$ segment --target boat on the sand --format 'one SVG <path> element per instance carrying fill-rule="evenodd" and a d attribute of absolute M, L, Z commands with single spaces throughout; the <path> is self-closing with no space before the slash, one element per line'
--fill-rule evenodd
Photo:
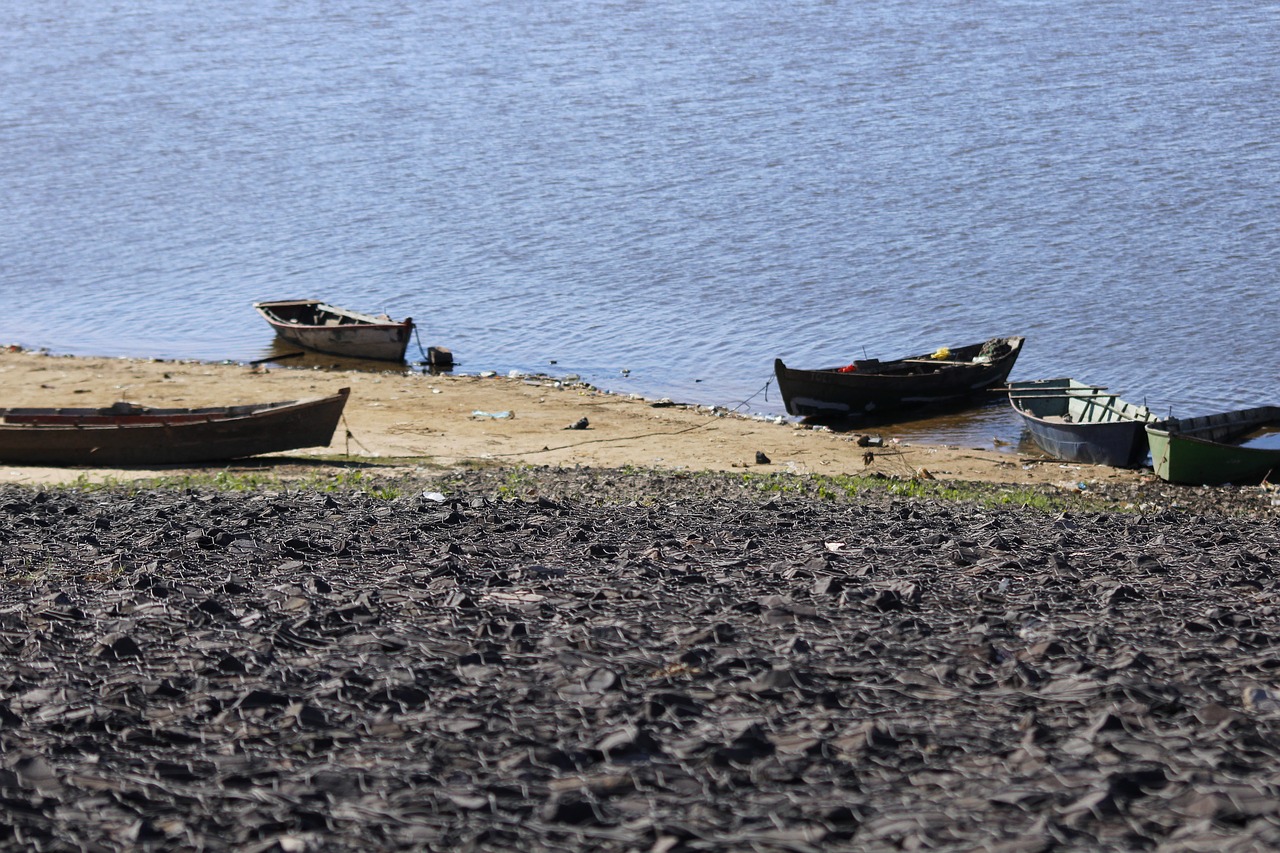
<path fill-rule="evenodd" d="M 402 362 L 414 328 L 412 318 L 397 322 L 385 315 L 375 316 L 332 306 L 319 300 L 281 300 L 254 303 L 254 308 L 271 326 L 280 338 L 298 346 L 327 354 L 355 358 Z"/>
<path fill-rule="evenodd" d="M 1021 337 L 1004 337 L 962 346 L 941 348 L 933 352 L 883 361 L 876 359 L 855 360 L 845 365 L 818 369 L 799 369 L 787 367 L 780 358 L 775 360 L 775 374 L 786 410 L 791 415 L 815 418 L 850 418 L 864 416 L 879 416 L 903 410 L 954 404 L 976 397 L 1007 380 L 1025 340 Z"/>
<path fill-rule="evenodd" d="M 1147 452 L 1145 424 L 1159 420 L 1148 408 L 1128 403 L 1104 387 L 1085 384 L 1069 377 L 1010 383 L 1006 386 L 1011 407 L 1021 418 L 1034 443 L 1049 456 L 1062 461 L 1118 467 L 1135 467 L 1144 464 Z"/>
<path fill-rule="evenodd" d="M 1178 418 L 1147 425 L 1146 430 L 1154 470 L 1157 476 L 1169 482 L 1194 485 L 1253 484 L 1280 480 L 1280 448 L 1248 445 L 1251 437 L 1269 427 L 1280 427 L 1280 406 L 1262 406 L 1188 418 Z"/>
<path fill-rule="evenodd" d="M 330 445 L 349 395 L 347 387 L 332 395 L 302 400 L 200 408 L 153 408 L 122 402 L 103 408 L 0 408 L 0 462 L 8 464 L 65 465 L 103 467 L 171 465 L 220 461 L 274 452 Z"/>

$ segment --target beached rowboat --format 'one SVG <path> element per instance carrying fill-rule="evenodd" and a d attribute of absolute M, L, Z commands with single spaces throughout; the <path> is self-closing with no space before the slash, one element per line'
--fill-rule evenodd
<path fill-rule="evenodd" d="M 1126 402 L 1103 387 L 1088 385 L 1069 378 L 1052 379 L 1009 383 L 1007 387 L 1011 407 L 1021 418 L 1034 443 L 1050 456 L 1063 461 L 1119 467 L 1134 467 L 1142 464 L 1147 456 L 1146 424 L 1158 419 L 1149 409 Z"/>
<path fill-rule="evenodd" d="M 1280 480 L 1280 449 L 1269 447 L 1251 447 L 1244 441 L 1265 427 L 1280 426 L 1280 406 L 1263 406 L 1189 418 L 1173 419 L 1146 427 L 1154 471 L 1161 478 L 1170 482 L 1195 485 L 1248 484 Z"/>
<path fill-rule="evenodd" d="M 101 467 L 169 465 L 217 461 L 330 444 L 350 392 L 345 388 L 330 396 L 293 401 L 201 408 L 151 408 L 123 402 L 104 408 L 0 408 L 0 462 L 11 464 L 78 465 Z"/>
<path fill-rule="evenodd" d="M 254 307 L 282 339 L 301 347 L 333 355 L 389 361 L 403 361 L 414 327 L 412 318 L 397 322 L 385 316 L 374 316 L 336 307 L 317 300 L 284 300 L 254 303 Z"/>
<path fill-rule="evenodd" d="M 843 418 L 880 415 L 906 409 L 950 404 L 965 400 L 1005 381 L 1019 354 L 1024 341 L 1023 337 L 1008 337 L 887 361 L 872 359 L 856 360 L 847 365 L 813 370 L 788 368 L 780 358 L 775 360 L 775 374 L 786 410 L 792 415 L 819 418 Z"/>

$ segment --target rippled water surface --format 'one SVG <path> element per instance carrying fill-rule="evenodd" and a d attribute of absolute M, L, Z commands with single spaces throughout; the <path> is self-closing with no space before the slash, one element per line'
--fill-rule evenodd
<path fill-rule="evenodd" d="M 257 299 L 318 296 L 349 307 L 416 318 L 423 345 L 450 346 L 464 370 L 574 372 L 607 389 L 779 413 L 771 360 L 813 367 L 1020 334 L 1029 338 L 1013 379 L 1068 375 L 1113 387 L 1129 400 L 1183 415 L 1280 401 L 1276 268 L 1280 250 L 1280 6 L 1196 0 L 1083 4 L 1050 1 L 592 2 L 498 0 L 100 3 L 83 0 L 17 0 L 0 6 L 0 190 L 6 226 L 0 230 L 0 340 L 62 353 L 249 361 L 272 352 L 271 332 L 249 307 Z M 1001 407 L 937 429 L 962 441 L 1018 434 L 1012 415 Z"/>

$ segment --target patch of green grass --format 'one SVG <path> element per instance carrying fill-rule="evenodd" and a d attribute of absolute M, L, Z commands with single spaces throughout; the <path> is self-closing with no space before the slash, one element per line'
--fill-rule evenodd
<path fill-rule="evenodd" d="M 643 506 L 658 504 L 672 496 L 694 498 L 746 491 L 766 495 L 786 495 L 835 502 L 850 502 L 887 497 L 967 503 L 987 508 L 1025 508 L 1049 513 L 1069 511 L 1133 511 L 1133 507 L 1092 493 L 1060 490 L 1041 486 L 927 480 L 851 474 L 826 475 L 771 472 L 659 471 L 630 466 L 612 470 L 569 472 L 532 466 L 466 468 L 434 474 L 417 467 L 371 465 L 367 463 L 335 468 L 332 464 L 314 468 L 296 465 L 252 467 L 184 473 L 138 481 L 106 480 L 91 483 L 84 475 L 65 488 L 87 491 L 108 490 L 133 494 L 146 490 L 211 490 L 236 493 L 273 491 L 358 492 L 386 501 L 419 493 L 425 488 L 447 492 L 482 490 L 496 499 L 526 501 L 545 494 L 588 503 L 628 502 Z M 657 478 L 647 484 L 644 477 Z"/>
<path fill-rule="evenodd" d="M 531 469 L 525 466 L 520 466 L 507 471 L 502 481 L 496 487 L 497 494 L 500 498 L 511 499 L 522 499 L 538 492 L 538 482 Z"/>
<path fill-rule="evenodd" d="M 72 490 L 85 491 L 112 491 L 133 494 L 145 490 L 209 490 L 227 492 L 283 491 L 289 489 L 328 492 L 362 491 L 376 498 L 390 501 L 404 494 L 404 487 L 363 470 L 342 470 L 335 473 L 311 473 L 298 477 L 283 476 L 276 472 L 265 469 L 261 471 L 242 471 L 192 472 L 169 476 L 126 481 L 111 477 L 95 482 L 82 475 L 64 487 Z"/>
<path fill-rule="evenodd" d="M 741 475 L 743 483 L 769 494 L 804 494 L 827 500 L 850 500 L 861 494 L 882 493 L 898 497 L 975 503 L 988 508 L 1010 507 L 1027 508 L 1050 512 L 1087 509 L 1116 511 L 1123 508 L 1111 502 L 1069 493 L 1056 494 L 1050 491 L 975 482 L 951 482 L 852 475 L 748 474 Z"/>

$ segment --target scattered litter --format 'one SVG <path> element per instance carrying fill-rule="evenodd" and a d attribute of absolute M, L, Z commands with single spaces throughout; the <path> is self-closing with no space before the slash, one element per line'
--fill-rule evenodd
<path fill-rule="evenodd" d="M 757 465 L 765 465 L 770 464 L 771 460 L 763 451 L 757 451 L 755 454 L 755 460 Z"/>
<path fill-rule="evenodd" d="M 566 430 L 584 430 L 589 428 L 589 421 L 587 417 L 582 417 L 577 421 L 565 427 Z"/>
<path fill-rule="evenodd" d="M 442 502 L 445 500 L 445 496 L 439 492 L 426 491 L 422 494 L 422 498 L 434 502 Z"/>
<path fill-rule="evenodd" d="M 489 412 L 478 410 L 472 412 L 472 418 L 482 419 L 486 418 L 493 419 L 506 419 L 514 417 L 512 411 Z"/>

